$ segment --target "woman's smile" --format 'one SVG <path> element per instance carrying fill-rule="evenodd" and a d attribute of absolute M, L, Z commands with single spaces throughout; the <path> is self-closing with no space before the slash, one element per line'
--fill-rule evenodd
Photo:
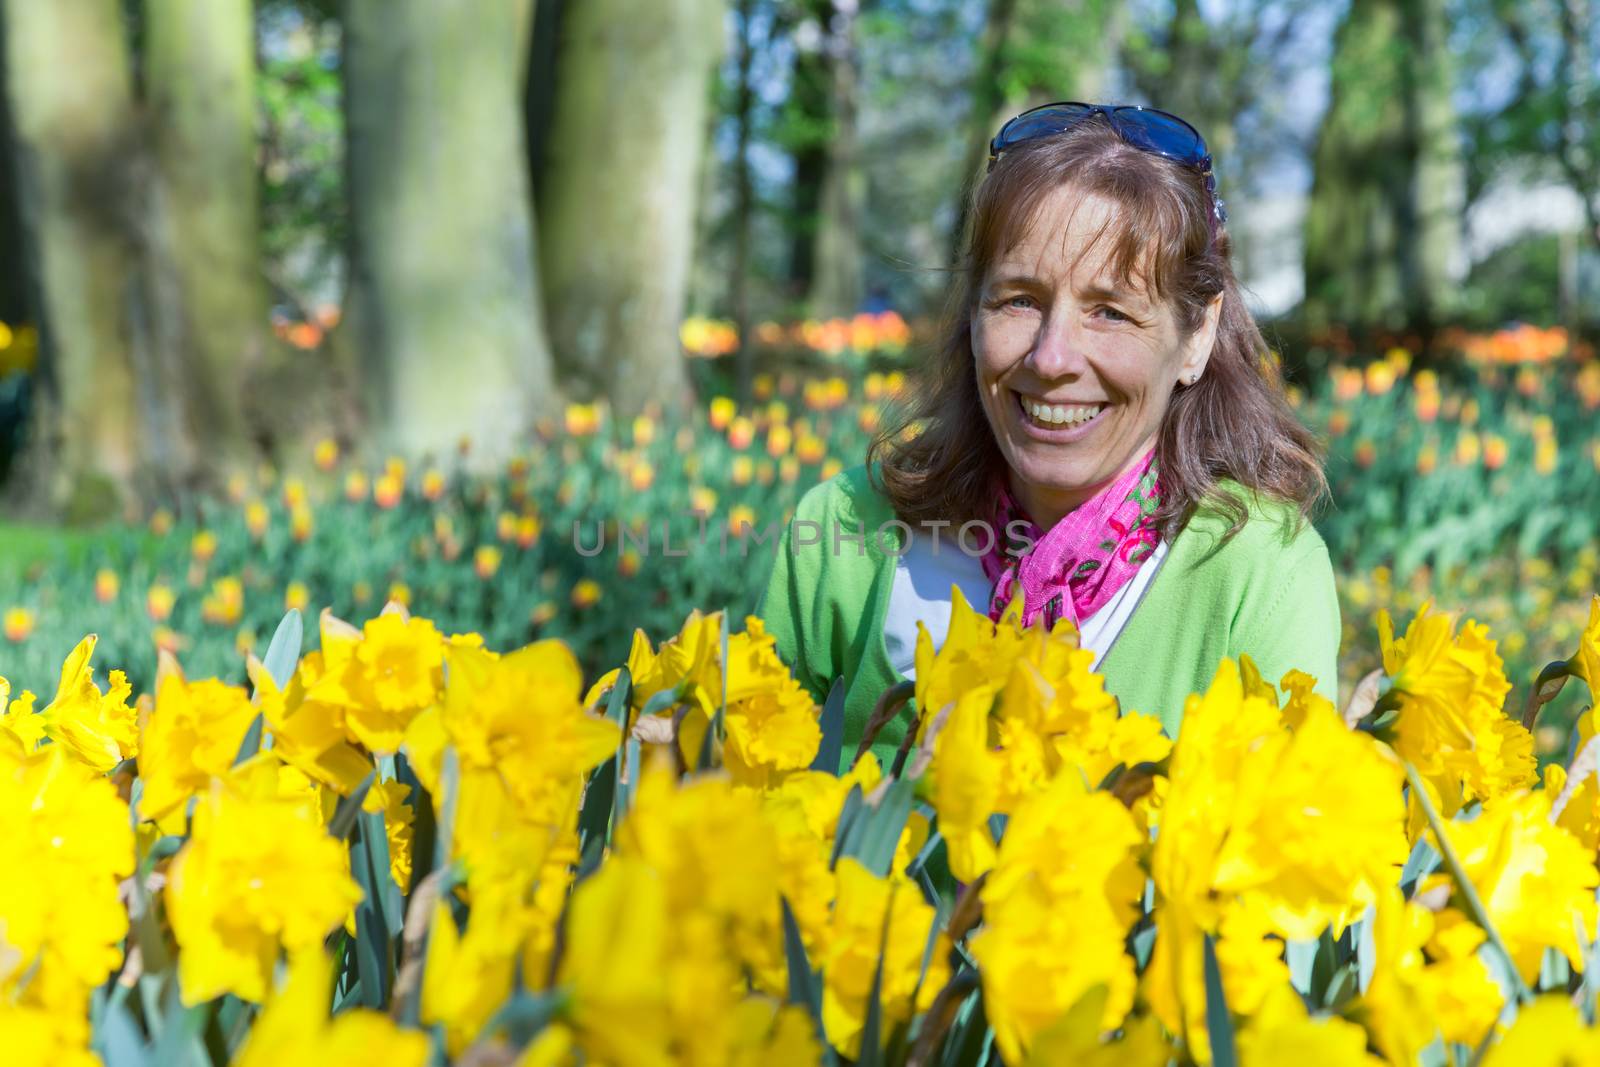
<path fill-rule="evenodd" d="M 1105 416 L 1110 410 L 1110 405 L 1104 403 L 1084 404 L 1053 404 L 1013 389 L 1020 424 L 1025 434 L 1033 439 L 1048 443 L 1070 443 L 1090 436 L 1106 421 Z"/>

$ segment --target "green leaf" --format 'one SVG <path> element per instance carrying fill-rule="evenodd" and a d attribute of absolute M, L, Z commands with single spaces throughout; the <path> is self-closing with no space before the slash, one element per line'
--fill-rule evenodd
<path fill-rule="evenodd" d="M 617 796 L 612 823 L 614 829 L 632 808 L 642 770 L 641 763 L 642 750 L 641 743 L 637 738 L 630 737 L 624 744 L 625 764 L 628 769 L 628 779 L 625 783 L 619 779 Z"/>
<path fill-rule="evenodd" d="M 106 1067 L 156 1067 L 151 1062 L 148 1049 L 133 1019 L 125 1000 L 119 999 L 109 1004 L 103 1017 L 93 1029 L 92 1049 L 98 1052 Z"/>
<path fill-rule="evenodd" d="M 1206 933 L 1204 943 L 1204 977 L 1206 997 L 1205 1017 L 1213 1067 L 1237 1067 L 1238 1061 L 1232 1020 L 1226 1001 L 1212 934 Z"/>
<path fill-rule="evenodd" d="M 434 869 L 440 869 L 448 863 L 451 852 L 454 824 L 459 795 L 460 768 L 458 756 L 453 746 L 448 746 L 444 751 L 439 779 L 440 796 L 438 800 L 439 810 L 435 832 Z"/>
<path fill-rule="evenodd" d="M 390 976 L 386 960 L 389 954 L 389 936 L 381 911 L 378 875 L 372 868 L 370 852 L 365 841 L 371 825 L 364 819 L 360 823 L 360 831 L 351 842 L 351 871 L 362 891 L 363 899 L 357 906 L 355 915 L 357 931 L 354 948 L 362 995 L 360 1003 L 370 1008 L 381 1009 L 386 1002 Z"/>
<path fill-rule="evenodd" d="M 579 815 L 580 852 L 586 852 L 592 841 L 600 841 L 602 845 L 609 839 L 609 831 L 616 793 L 618 772 L 617 757 L 612 755 L 592 773 L 584 793 L 582 808 Z"/>
<path fill-rule="evenodd" d="M 721 694 L 718 706 L 712 718 L 708 736 L 714 736 L 718 742 L 725 740 L 725 715 L 727 703 L 727 686 L 730 669 L 729 664 L 729 624 L 728 613 L 725 608 L 719 615 L 719 625 Z M 707 764 L 703 744 L 701 764 L 702 770 Z"/>
<path fill-rule="evenodd" d="M 389 849 L 383 814 L 363 811 L 360 817 L 361 833 L 377 893 L 377 904 L 380 909 L 385 930 L 391 939 L 399 937 L 403 924 L 403 905 L 399 889 L 392 876 Z"/>
<path fill-rule="evenodd" d="M 845 854 L 845 849 L 865 808 L 864 794 L 858 782 L 852 786 L 844 801 L 839 818 L 836 823 L 835 837 L 830 858 L 830 870 L 835 868 L 841 855 Z"/>
<path fill-rule="evenodd" d="M 260 750 L 264 719 L 262 713 L 257 713 L 253 718 L 249 727 L 241 742 L 233 761 L 233 765 L 238 765 L 255 756 Z"/>
<path fill-rule="evenodd" d="M 1403 895 L 1408 899 L 1414 895 L 1415 887 L 1420 880 L 1437 869 L 1440 861 L 1439 853 L 1424 837 L 1419 836 L 1402 870 L 1400 878 L 1400 887 Z"/>
<path fill-rule="evenodd" d="M 608 696 L 606 717 L 626 730 L 628 715 L 628 698 L 631 687 L 631 672 L 625 664 L 620 669 Z"/>
<path fill-rule="evenodd" d="M 1151 916 L 1146 914 L 1138 920 L 1127 936 L 1128 951 L 1134 960 L 1137 973 L 1142 974 L 1149 962 L 1157 932 L 1157 928 Z"/>
<path fill-rule="evenodd" d="M 641 716 L 653 715 L 666 710 L 679 701 L 680 695 L 677 689 L 665 689 L 651 696 L 640 711 Z"/>
<path fill-rule="evenodd" d="M 199 1044 L 198 1038 L 210 1007 L 209 1002 L 187 1007 L 181 1003 L 177 978 L 173 975 L 167 982 L 162 994 L 162 1029 L 150 1058 L 150 1063 L 163 1065 L 192 1065 L 200 1067 L 206 1063 L 203 1046 Z"/>
<path fill-rule="evenodd" d="M 1312 998 L 1314 968 L 1320 941 L 1305 939 L 1291 939 L 1286 942 L 1284 954 L 1292 987 L 1305 998 Z"/>
<path fill-rule="evenodd" d="M 843 745 L 844 715 L 844 683 L 842 676 L 834 681 L 824 705 L 819 722 L 822 735 L 818 750 L 809 769 L 836 775 L 840 774 Z"/>
<path fill-rule="evenodd" d="M 966 1067 L 970 1065 L 986 1063 L 993 1035 L 988 1024 L 980 985 L 971 996 L 970 1005 L 963 1016 L 959 1018 L 945 1046 L 945 1052 L 940 1061 L 942 1067 Z"/>
<path fill-rule="evenodd" d="M 565 1006 L 567 995 L 566 990 L 556 989 L 538 993 L 522 990 L 503 1003 L 482 1029 L 483 1036 L 491 1035 L 502 1031 L 516 1046 L 526 1046 Z"/>
<path fill-rule="evenodd" d="M 901 778 L 893 781 L 878 805 L 867 817 L 853 854 L 870 871 L 878 877 L 886 877 L 890 872 L 899 840 L 905 828 L 912 809 L 914 782 Z"/>
<path fill-rule="evenodd" d="M 717 722 L 720 721 L 721 713 L 720 708 L 714 717 L 713 722 L 706 730 L 702 737 L 701 747 L 697 755 L 695 768 L 697 773 L 703 773 L 715 769 L 719 764 L 716 745 L 717 735 Z"/>
<path fill-rule="evenodd" d="M 340 798 L 328 828 L 330 835 L 339 839 L 347 838 L 356 824 L 357 819 L 361 812 L 361 806 L 376 777 L 376 770 L 368 774 L 349 796 Z"/>
<path fill-rule="evenodd" d="M 1330 929 L 1324 929 L 1316 941 L 1312 965 L 1309 993 L 1315 1005 L 1320 1006 L 1327 1002 L 1327 996 L 1339 964 L 1337 946 Z"/>
<path fill-rule="evenodd" d="M 286 689 L 291 682 L 298 660 L 303 638 L 303 624 L 299 609 L 290 609 L 280 621 L 270 642 L 262 662 L 267 671 L 279 689 Z"/>
<path fill-rule="evenodd" d="M 826 1045 L 821 1014 L 820 980 L 811 967 L 792 908 L 786 897 L 780 897 L 789 988 L 789 1002 L 804 1007 L 811 1017 L 819 1039 Z"/>

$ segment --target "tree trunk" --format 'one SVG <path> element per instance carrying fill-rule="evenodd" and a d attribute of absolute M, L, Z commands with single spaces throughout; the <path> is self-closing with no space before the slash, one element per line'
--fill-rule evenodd
<path fill-rule="evenodd" d="M 510 453 L 536 416 L 556 405 L 536 276 L 535 244 L 524 142 L 523 79 L 531 26 L 532 0 L 349 0 L 344 11 L 348 192 L 352 209 L 351 322 L 360 355 L 374 444 L 408 454 L 442 454 L 470 438 L 473 462 L 488 466 Z"/>
<path fill-rule="evenodd" d="M 737 136 L 734 164 L 734 240 L 731 301 L 739 345 L 737 353 L 737 396 L 742 405 L 751 401 L 754 357 L 753 326 L 750 302 L 751 236 L 754 208 L 754 193 L 750 162 L 750 147 L 753 130 L 754 88 L 751 75 L 754 44 L 752 22 L 756 0 L 738 0 L 738 60 L 735 113 Z"/>
<path fill-rule="evenodd" d="M 1465 273 L 1463 220 L 1465 208 L 1465 167 L 1462 155 L 1458 118 L 1453 100 L 1454 74 L 1448 39 L 1449 28 L 1444 0 L 1407 0 L 1409 36 L 1415 42 L 1416 60 L 1407 68 L 1407 118 L 1415 170 L 1412 187 L 1411 231 L 1407 240 L 1414 249 L 1414 280 L 1408 302 L 1408 319 L 1426 336 L 1455 309 L 1456 286 Z"/>
<path fill-rule="evenodd" d="M 251 435 L 245 421 L 245 382 L 260 371 L 268 351 L 267 294 L 262 274 L 256 162 L 253 14 L 250 0 L 146 0 L 145 66 L 150 128 L 169 232 L 168 244 L 181 295 L 181 361 L 186 372 L 191 423 L 213 459 L 238 461 L 249 455 Z M 259 427 L 255 436 L 270 434 L 270 427 Z"/>
<path fill-rule="evenodd" d="M 589 394 L 608 396 L 619 415 L 636 414 L 652 399 L 677 408 L 688 401 L 688 381 L 678 339 L 693 248 L 696 194 L 704 150 L 711 74 L 722 53 L 723 3 L 719 0 L 586 0 L 565 12 L 555 116 L 547 159 L 545 194 L 540 203 L 540 253 L 552 343 L 564 381 Z"/>
<path fill-rule="evenodd" d="M 1315 332 L 1339 322 L 1356 330 L 1425 328 L 1448 307 L 1458 256 L 1462 175 L 1455 136 L 1441 6 L 1433 0 L 1355 0 L 1335 39 L 1331 99 L 1314 154 L 1314 182 L 1305 226 L 1306 324 Z"/>
<path fill-rule="evenodd" d="M 950 242 L 950 261 L 954 265 L 964 246 L 967 215 L 973 192 L 986 170 L 990 143 L 998 128 L 995 117 L 1006 108 L 1004 92 L 1000 79 L 1005 57 L 1005 49 L 1019 0 L 989 0 L 976 68 L 970 91 L 971 108 L 966 137 L 967 149 L 958 190 L 957 224 L 953 229 Z"/>
<path fill-rule="evenodd" d="M 73 519 L 104 516 L 126 499 L 140 470 L 142 453 L 129 337 L 136 296 L 137 245 L 119 205 L 139 146 L 127 48 L 118 0 L 4 0 L 7 87 L 14 124 L 17 175 L 41 306 L 42 364 L 28 447 L 18 472 L 22 491 L 50 510 Z"/>
<path fill-rule="evenodd" d="M 818 227 L 829 157 L 828 144 L 833 118 L 832 109 L 835 98 L 827 39 L 834 6 L 833 0 L 800 0 L 800 21 L 792 28 L 791 39 L 795 51 L 788 97 L 784 105 L 786 137 L 793 166 L 789 226 L 788 293 L 797 303 L 807 300 L 813 288 Z"/>
<path fill-rule="evenodd" d="M 950 236 L 950 260 L 954 264 L 962 248 L 972 194 L 986 171 L 990 140 L 1008 118 L 1031 107 L 1058 100 L 1103 101 L 1126 27 L 1125 7 L 1110 0 L 991 0 L 971 94 L 973 110 L 969 122 L 967 159 L 959 189 L 955 224 Z"/>
<path fill-rule="evenodd" d="M 535 205 L 542 193 L 544 167 L 554 110 L 560 25 L 566 6 L 565 0 L 536 0 L 524 94 L 528 167 Z"/>
<path fill-rule="evenodd" d="M 813 260 L 814 272 L 808 301 L 813 315 L 824 318 L 853 315 L 862 300 L 863 278 L 860 226 L 865 209 L 866 186 L 858 155 L 859 59 L 857 45 L 857 9 L 841 5 L 834 13 L 827 42 L 831 80 L 831 129 L 825 146 L 826 163 L 819 200 Z"/>
<path fill-rule="evenodd" d="M 33 320 L 37 314 L 28 266 L 31 254 L 26 242 L 17 177 L 15 138 L 9 98 L 6 90 L 4 32 L 4 21 L 0 18 L 0 248 L 13 250 L 0 263 L 0 321 L 12 326 Z"/>

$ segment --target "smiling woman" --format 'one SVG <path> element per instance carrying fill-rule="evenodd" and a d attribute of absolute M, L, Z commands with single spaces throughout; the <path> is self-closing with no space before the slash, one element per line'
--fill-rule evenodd
<path fill-rule="evenodd" d="M 940 347 L 912 404 L 874 439 L 866 462 L 807 492 L 784 536 L 760 611 L 781 653 L 820 702 L 837 678 L 844 680 L 847 755 L 881 692 L 914 674 L 919 625 L 939 647 L 959 596 L 996 619 L 1020 596 L 1023 622 L 1070 620 L 1120 707 L 1155 714 L 1175 736 L 1188 694 L 1204 690 L 1222 658 L 1248 654 L 1269 683 L 1308 688 L 1336 702 L 1340 614 L 1326 545 L 1306 520 L 1327 493 L 1319 443 L 1296 418 L 1230 266 L 1230 243 L 1203 139 L 1181 119 L 1148 109 L 1053 105 L 1012 119 L 994 141 L 991 170 L 976 190 Z M 903 721 L 880 734 L 876 748 L 887 755 L 904 732 Z M 804 521 L 825 532 L 819 539 L 790 535 Z"/>

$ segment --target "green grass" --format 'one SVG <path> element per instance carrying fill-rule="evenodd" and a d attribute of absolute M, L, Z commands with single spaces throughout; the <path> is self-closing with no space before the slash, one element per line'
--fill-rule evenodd
<path fill-rule="evenodd" d="M 19 578 L 31 566 L 42 561 L 55 560 L 58 552 L 64 552 L 67 562 L 73 564 L 81 563 L 94 545 L 113 535 L 118 530 L 111 526 L 76 528 L 45 524 L 0 522 L 0 577 Z M 156 539 L 152 535 L 149 542 L 152 548 Z"/>

